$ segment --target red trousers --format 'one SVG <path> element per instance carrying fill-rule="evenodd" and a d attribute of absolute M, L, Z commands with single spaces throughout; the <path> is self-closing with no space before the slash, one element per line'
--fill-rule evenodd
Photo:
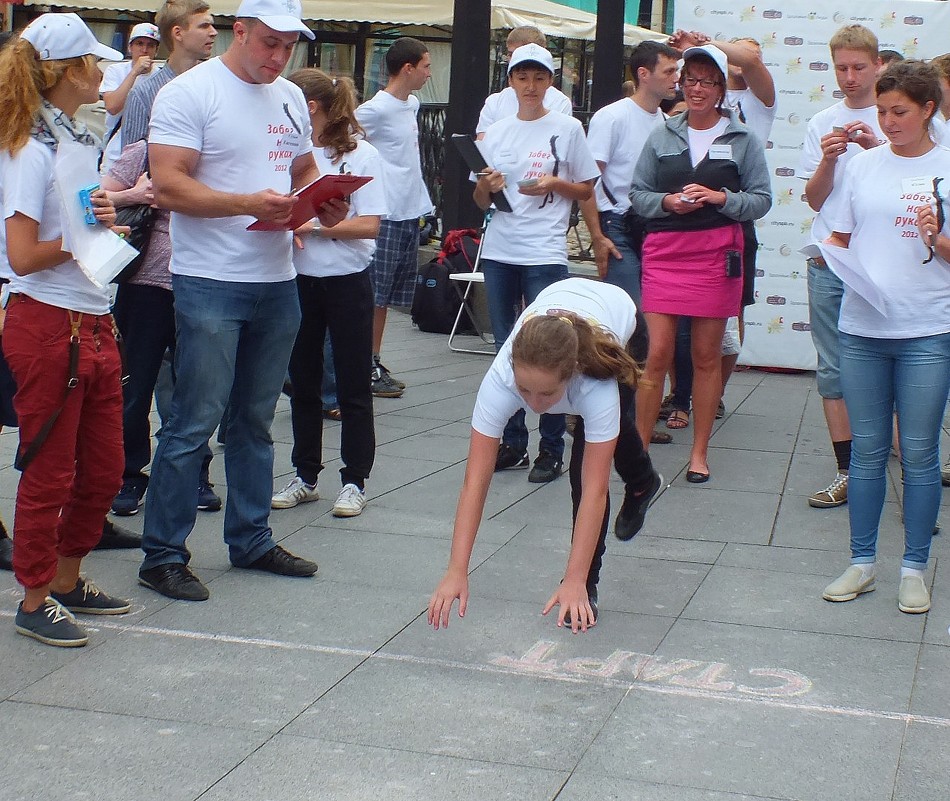
<path fill-rule="evenodd" d="M 53 413 L 63 402 L 69 371 L 70 317 L 79 321 L 80 350 L 77 385 L 69 391 L 64 407 L 35 458 L 21 474 L 16 500 L 13 565 L 17 580 L 28 589 L 45 586 L 54 578 L 59 557 L 84 557 L 99 541 L 105 516 L 121 484 L 123 468 L 121 365 L 111 315 L 81 315 L 19 294 L 10 297 L 2 340 L 4 353 L 18 387 L 13 401 L 20 425 L 20 451 L 24 452 Z"/>

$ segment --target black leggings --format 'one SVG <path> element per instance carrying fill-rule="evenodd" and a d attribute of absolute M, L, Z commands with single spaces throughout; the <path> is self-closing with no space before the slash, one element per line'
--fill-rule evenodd
<path fill-rule="evenodd" d="M 628 385 L 620 383 L 619 387 L 620 397 L 620 429 L 614 456 L 615 469 L 625 484 L 626 493 L 637 493 L 647 490 L 653 480 L 654 470 L 649 456 L 636 429 L 634 414 L 635 393 Z M 569 470 L 572 502 L 572 537 L 582 493 L 581 479 L 584 450 L 584 420 L 579 418 L 575 426 Z M 597 588 L 606 546 L 606 538 L 610 515 L 610 501 L 608 493 L 599 538 L 587 577 L 588 594 Z"/>

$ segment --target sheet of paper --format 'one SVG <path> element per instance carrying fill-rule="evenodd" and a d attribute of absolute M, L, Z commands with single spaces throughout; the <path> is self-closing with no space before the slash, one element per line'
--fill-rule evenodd
<path fill-rule="evenodd" d="M 97 154 L 95 149 L 75 142 L 64 141 L 59 144 L 54 165 L 54 179 L 60 194 L 63 222 L 63 245 L 73 256 L 86 276 L 100 288 L 105 288 L 139 252 L 104 225 L 88 225 L 84 220 L 83 208 L 79 198 L 79 189 L 99 182 L 97 167 Z"/>
<path fill-rule="evenodd" d="M 846 285 L 865 300 L 882 315 L 886 315 L 886 300 L 883 292 L 863 268 L 851 250 L 823 242 L 817 245 L 811 244 L 804 247 L 799 251 L 808 258 L 823 258 L 829 268 Z"/>

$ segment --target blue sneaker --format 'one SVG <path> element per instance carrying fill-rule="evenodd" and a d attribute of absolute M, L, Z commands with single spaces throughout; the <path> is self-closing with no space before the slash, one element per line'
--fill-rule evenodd
<path fill-rule="evenodd" d="M 130 480 L 126 479 L 123 483 L 118 493 L 113 501 L 111 509 L 113 514 L 117 516 L 132 516 L 138 513 L 139 509 L 143 503 L 146 486 L 140 481 Z"/>
<path fill-rule="evenodd" d="M 222 500 L 213 490 L 214 485 L 208 480 L 203 479 L 199 481 L 198 494 L 197 509 L 201 511 L 207 511 L 214 512 L 219 511 L 222 507 Z"/>
<path fill-rule="evenodd" d="M 17 633 L 27 636 L 49 645 L 64 647 L 79 647 L 88 644 L 88 637 L 84 629 L 77 623 L 73 614 L 52 598 L 48 597 L 42 606 L 29 614 L 22 609 L 22 603 L 18 606 L 15 618 L 15 626 Z"/>

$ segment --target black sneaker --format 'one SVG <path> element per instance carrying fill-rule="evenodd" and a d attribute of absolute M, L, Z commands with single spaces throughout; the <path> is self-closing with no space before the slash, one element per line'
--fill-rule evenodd
<path fill-rule="evenodd" d="M 207 511 L 214 512 L 219 511 L 222 507 L 222 500 L 213 490 L 214 485 L 206 479 L 199 480 L 198 491 L 197 509 L 201 511 Z"/>
<path fill-rule="evenodd" d="M 381 373 L 388 377 L 392 384 L 403 390 L 407 387 L 405 383 L 393 377 L 388 369 L 380 361 L 378 355 L 374 355 L 373 360 L 373 367 L 379 369 Z"/>
<path fill-rule="evenodd" d="M 74 589 L 67 593 L 50 592 L 50 597 L 74 614 L 78 613 L 100 615 L 113 615 L 124 614 L 130 611 L 131 605 L 129 601 L 111 597 L 100 590 L 93 582 L 80 577 Z"/>
<path fill-rule="evenodd" d="M 124 480 L 122 485 L 112 504 L 111 510 L 114 515 L 121 516 L 132 516 L 138 513 L 139 507 L 143 504 L 143 500 L 146 488 L 142 481 L 130 480 Z"/>
<path fill-rule="evenodd" d="M 94 550 L 133 549 L 141 548 L 142 540 L 141 536 L 129 530 L 114 524 L 110 519 L 104 518 L 102 534 L 99 542 L 94 546 Z"/>
<path fill-rule="evenodd" d="M 380 367 L 374 367 L 371 372 L 371 389 L 372 393 L 375 397 L 390 398 L 398 398 L 402 396 L 404 390 L 396 384 L 388 372 L 383 371 Z"/>
<path fill-rule="evenodd" d="M 527 451 L 519 452 L 514 448 L 506 444 L 501 444 L 498 451 L 494 471 L 496 472 L 507 469 L 514 468 L 527 468 L 529 464 L 529 457 Z"/>
<path fill-rule="evenodd" d="M 12 540 L 5 536 L 0 539 L 0 569 L 5 570 L 12 571 L 12 559 L 13 551 Z"/>
<path fill-rule="evenodd" d="M 554 480 L 562 474 L 563 468 L 563 460 L 545 451 L 541 451 L 536 459 L 528 477 L 528 481 L 532 483 L 548 483 Z"/>
<path fill-rule="evenodd" d="M 22 603 L 18 607 L 15 617 L 15 627 L 17 632 L 49 645 L 61 647 L 79 647 L 88 644 L 88 637 L 83 627 L 78 624 L 73 614 L 52 598 L 47 598 L 42 606 L 30 613 L 23 612 Z"/>
<path fill-rule="evenodd" d="M 644 523 L 646 514 L 652 500 L 663 485 L 663 476 L 654 470 L 653 479 L 647 490 L 638 495 L 626 489 L 623 503 L 615 521 L 614 535 L 621 541 L 627 541 L 633 538 L 641 529 Z"/>
<path fill-rule="evenodd" d="M 167 597 L 179 600 L 196 601 L 203 601 L 208 599 L 210 594 L 207 588 L 186 565 L 179 563 L 166 563 L 152 568 L 140 570 L 138 576 L 139 583 Z"/>
<path fill-rule="evenodd" d="M 279 545 L 275 547 L 246 567 L 246 569 L 253 569 L 280 575 L 294 577 L 311 577 L 318 571 L 318 566 L 315 562 L 295 556 Z"/>

